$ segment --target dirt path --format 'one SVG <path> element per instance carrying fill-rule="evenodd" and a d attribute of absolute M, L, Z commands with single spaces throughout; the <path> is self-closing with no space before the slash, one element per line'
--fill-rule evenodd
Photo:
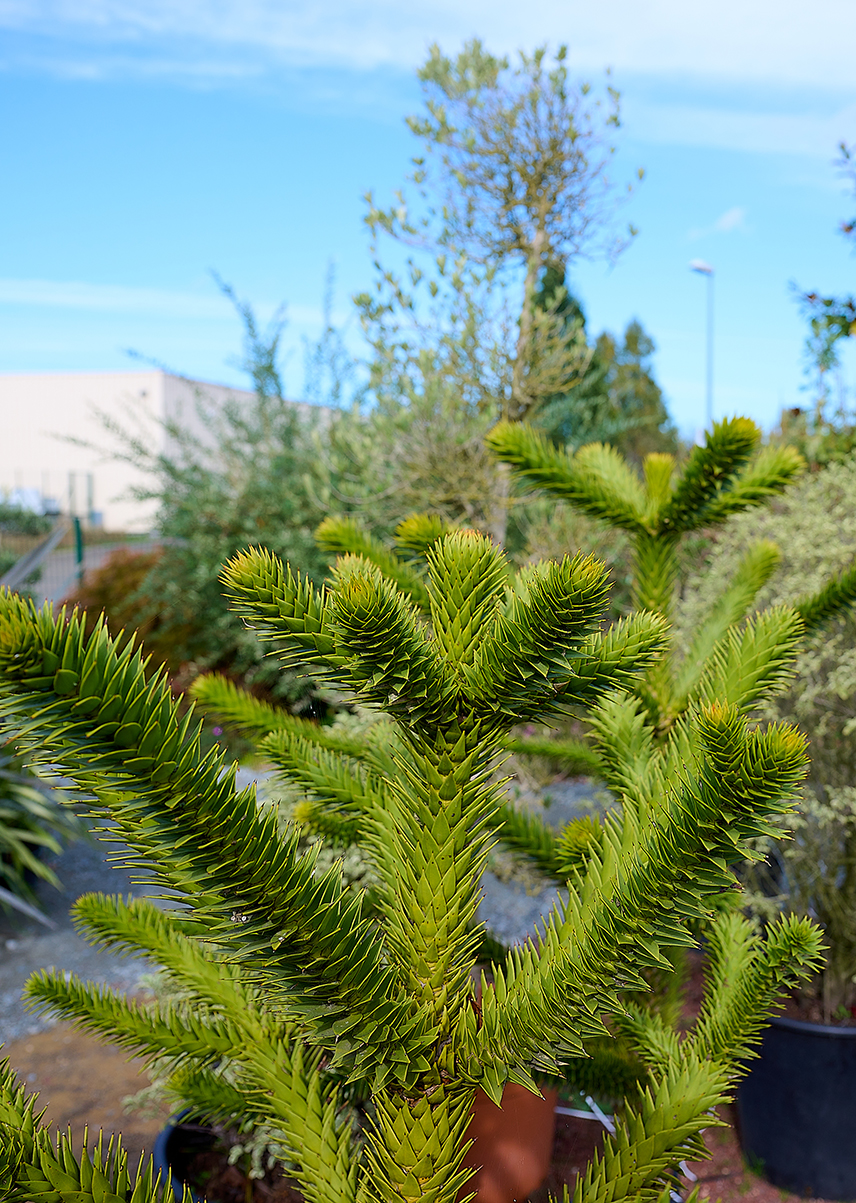
<path fill-rule="evenodd" d="M 46 1106 L 45 1122 L 51 1130 L 72 1128 L 76 1153 L 80 1151 L 85 1126 L 89 1128 L 89 1148 L 96 1142 L 100 1128 L 106 1133 L 121 1132 L 131 1169 L 135 1169 L 143 1152 L 150 1155 L 157 1135 L 169 1117 L 165 1107 L 160 1107 L 154 1117 L 146 1118 L 126 1111 L 122 1100 L 149 1084 L 141 1059 L 130 1058 L 126 1051 L 75 1031 L 68 1023 L 58 1023 L 51 1029 L 7 1043 L 0 1055 L 6 1057 L 29 1093 L 38 1092 L 37 1111 Z"/>

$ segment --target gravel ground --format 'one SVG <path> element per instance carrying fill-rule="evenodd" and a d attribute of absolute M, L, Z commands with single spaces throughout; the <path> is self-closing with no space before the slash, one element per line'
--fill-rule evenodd
<path fill-rule="evenodd" d="M 53 931 L 16 912 L 0 915 L 0 1044 L 52 1028 L 56 1020 L 31 1014 L 25 1007 L 20 994 L 32 971 L 52 967 L 124 992 L 134 991 L 142 975 L 154 968 L 151 962 L 139 957 L 121 957 L 91 947 L 73 928 L 68 909 L 81 894 L 97 891 L 108 894 L 143 896 L 153 893 L 135 872 L 133 882 L 127 872 L 111 863 L 107 856 L 121 846 L 103 840 L 80 840 L 49 861 L 63 885 L 62 892 L 40 881 L 36 888 L 39 907 L 55 926 Z M 490 872 L 484 874 L 481 917 L 498 938 L 508 943 L 518 941 L 531 934 L 539 918 L 550 910 L 558 893 L 553 887 L 534 894 L 514 882 L 503 882 Z M 558 827 L 585 808 L 593 789 L 588 781 L 578 780 L 553 784 L 544 794 L 544 816 L 549 824 Z M 259 775 L 243 769 L 238 777 L 241 787 Z M 528 794 L 521 803 L 541 807 L 541 799 Z"/>
<path fill-rule="evenodd" d="M 483 875 L 482 884 L 484 899 L 480 912 L 481 918 L 496 937 L 506 944 L 520 942 L 533 933 L 540 918 L 551 910 L 560 892 L 552 886 L 536 893 L 530 893 L 521 885 L 500 880 L 494 873 L 488 871 Z M 588 812 L 595 791 L 589 779 L 577 778 L 572 780 L 556 782 L 545 789 L 543 796 L 532 793 L 523 794 L 517 800 L 518 804 L 540 811 L 549 827 L 560 828 L 572 819 Z"/>
<path fill-rule="evenodd" d="M 134 990 L 142 973 L 152 970 L 151 964 L 140 958 L 123 958 L 93 948 L 78 935 L 71 923 L 69 908 L 81 894 L 96 891 L 104 893 L 141 896 L 148 892 L 142 884 L 132 883 L 127 873 L 108 862 L 108 852 L 120 846 L 101 841 L 81 839 L 47 862 L 56 872 L 63 886 L 62 892 L 43 882 L 36 886 L 39 907 L 55 926 L 53 931 L 16 912 L 0 913 L 0 1042 L 5 1042 L 51 1028 L 56 1020 L 33 1015 L 25 1009 L 21 996 L 23 985 L 34 970 L 53 967 L 125 991 Z"/>

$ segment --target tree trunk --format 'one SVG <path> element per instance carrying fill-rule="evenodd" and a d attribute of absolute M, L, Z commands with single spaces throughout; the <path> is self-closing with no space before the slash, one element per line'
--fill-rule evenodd
<path fill-rule="evenodd" d="M 511 470 L 510 465 L 499 462 L 496 466 L 496 480 L 494 492 L 494 501 L 490 514 L 489 534 L 494 543 L 498 546 L 504 546 L 506 538 L 511 486 Z"/>
<path fill-rule="evenodd" d="M 512 375 L 512 389 L 506 416 L 510 421 L 519 421 L 525 418 L 533 399 L 527 395 L 525 384 L 525 373 L 528 362 L 533 320 L 532 307 L 541 261 L 544 238 L 544 231 L 539 229 L 536 233 L 527 260 L 526 273 L 524 281 L 524 294 Z"/>

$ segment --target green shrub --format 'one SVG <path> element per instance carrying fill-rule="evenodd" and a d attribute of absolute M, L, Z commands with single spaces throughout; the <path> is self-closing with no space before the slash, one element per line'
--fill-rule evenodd
<path fill-rule="evenodd" d="M 12 742 L 0 745 L 0 885 L 13 896 L 0 899 L 0 906 L 14 908 L 14 898 L 33 904 L 36 900 L 32 885 L 37 878 L 59 888 L 60 882 L 53 870 L 39 857 L 43 849 L 59 854 L 63 840 L 70 841 L 82 835 L 84 828 L 74 813 L 62 804 L 56 792 L 29 768 L 25 759 L 16 752 Z"/>
<path fill-rule="evenodd" d="M 138 446 L 126 432 L 116 431 L 134 462 L 150 475 L 150 484 L 138 494 L 158 501 L 159 551 L 140 557 L 120 553 L 88 580 L 80 596 L 105 610 L 112 630 L 124 624 L 144 631 L 156 658 L 187 680 L 206 668 L 224 671 L 263 693 L 271 693 L 296 708 L 327 708 L 309 682 L 292 674 L 278 674 L 266 659 L 258 642 L 227 607 L 217 586 L 218 572 L 239 547 L 264 542 L 320 582 L 327 563 L 314 542 L 313 531 L 325 513 L 314 487 L 319 417 L 273 393 L 259 391 L 248 404 L 235 400 L 209 413 L 200 399 L 208 441 L 203 443 L 180 424 L 166 423 L 167 449 L 155 455 Z"/>
<path fill-rule="evenodd" d="M 19 505 L 0 500 L 0 532 L 19 535 L 32 536 L 47 534 L 53 525 L 53 518 L 40 514 Z"/>

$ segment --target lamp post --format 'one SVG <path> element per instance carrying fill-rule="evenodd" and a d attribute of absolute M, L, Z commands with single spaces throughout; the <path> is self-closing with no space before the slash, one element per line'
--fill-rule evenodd
<path fill-rule="evenodd" d="M 707 344 L 706 367 L 706 424 L 707 430 L 711 428 L 713 420 L 713 298 L 714 268 L 703 260 L 695 259 L 690 262 L 689 267 L 693 271 L 706 276 L 707 280 Z"/>

